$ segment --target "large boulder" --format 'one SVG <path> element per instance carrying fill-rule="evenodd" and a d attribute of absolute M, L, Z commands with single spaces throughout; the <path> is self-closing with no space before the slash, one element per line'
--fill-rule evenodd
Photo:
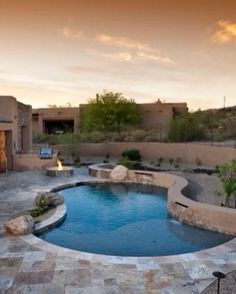
<path fill-rule="evenodd" d="M 35 200 L 35 204 L 38 206 L 40 206 L 40 201 L 41 203 L 42 199 L 45 201 L 45 206 L 48 207 L 55 207 L 64 203 L 64 198 L 60 194 L 52 192 L 39 192 L 36 197 Z"/>
<path fill-rule="evenodd" d="M 33 233 L 35 225 L 34 220 L 31 215 L 23 215 L 25 216 L 20 216 L 10 220 L 5 223 L 4 226 L 7 232 L 8 232 L 14 235 L 21 235 Z"/>
<path fill-rule="evenodd" d="M 125 180 L 128 175 L 128 170 L 125 166 L 121 165 L 117 165 L 111 172 L 110 175 L 110 179 L 113 181 L 121 181 Z"/>

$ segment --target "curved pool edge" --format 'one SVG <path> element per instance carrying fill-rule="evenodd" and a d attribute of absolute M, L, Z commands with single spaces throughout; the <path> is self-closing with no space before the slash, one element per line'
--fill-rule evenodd
<path fill-rule="evenodd" d="M 36 223 L 34 233 L 40 233 L 54 227 L 59 224 L 66 218 L 67 210 L 66 205 L 64 204 L 60 204 L 62 205 L 57 206 L 55 211 L 52 216 L 38 223 Z"/>
<path fill-rule="evenodd" d="M 100 262 L 104 264 L 136 264 L 138 269 L 141 269 L 144 265 L 146 269 L 152 269 L 159 264 L 173 263 L 187 261 L 193 261 L 210 260 L 212 257 L 223 254 L 227 254 L 233 250 L 236 250 L 236 237 L 231 240 L 218 246 L 190 253 L 178 254 L 179 255 L 156 256 L 138 257 L 120 256 L 106 255 L 86 252 L 65 248 L 48 242 L 35 236 L 33 233 L 28 235 L 21 236 L 19 237 L 29 244 L 34 246 L 39 249 L 48 251 L 48 252 L 60 254 L 64 256 L 73 257 L 79 259 L 91 261 L 96 262 Z"/>
<path fill-rule="evenodd" d="M 158 266 L 158 264 L 174 263 L 183 261 L 198 260 L 206 260 L 215 255 L 229 252 L 236 248 L 236 237 L 227 242 L 214 247 L 197 251 L 190 253 L 179 254 L 177 255 L 137 257 L 121 256 L 106 255 L 86 252 L 65 248 L 48 242 L 41 239 L 37 237 L 33 234 L 25 235 L 20 237 L 28 243 L 35 246 L 40 249 L 45 250 L 49 252 L 56 253 L 79 259 L 87 260 L 96 262 L 100 262 L 106 264 L 136 264 L 138 268 L 143 268 L 152 269 Z M 67 209 L 65 204 L 57 206 L 55 213 L 47 219 L 36 225 L 35 233 L 39 233 L 51 228 L 57 225 L 65 219 Z M 60 190 L 85 184 L 94 183 L 102 183 L 113 182 L 106 179 L 98 179 L 96 180 L 84 180 L 71 183 L 59 186 L 52 189 L 51 191 L 60 191 Z"/>
<path fill-rule="evenodd" d="M 198 202 L 187 197 L 183 193 L 184 189 L 188 186 L 188 182 L 183 176 L 162 172 L 158 172 L 134 170 L 128 170 L 128 175 L 124 182 L 129 182 L 158 185 L 168 189 L 167 209 L 171 215 L 180 221 L 192 226 L 230 235 L 236 235 L 236 226 L 234 225 L 236 222 L 236 209 L 223 207 L 218 206 L 206 203 Z M 111 171 L 106 164 L 97 164 L 89 166 L 89 174 L 100 179 L 101 178 L 109 179 Z"/>

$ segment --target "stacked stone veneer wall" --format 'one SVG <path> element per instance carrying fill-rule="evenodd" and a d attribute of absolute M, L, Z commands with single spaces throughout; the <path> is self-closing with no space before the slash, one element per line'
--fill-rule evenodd
<path fill-rule="evenodd" d="M 148 184 L 164 187 L 168 189 L 168 195 L 167 206 L 168 212 L 179 220 L 190 225 L 228 234 L 236 235 L 236 210 L 234 209 L 222 207 L 194 201 L 183 195 L 184 188 L 188 185 L 188 181 L 182 177 L 165 173 L 138 171 L 128 170 L 128 176 L 125 182 L 130 182 Z M 100 178 L 108 179 L 111 171 L 106 165 L 94 165 L 89 167 L 90 175 Z"/>

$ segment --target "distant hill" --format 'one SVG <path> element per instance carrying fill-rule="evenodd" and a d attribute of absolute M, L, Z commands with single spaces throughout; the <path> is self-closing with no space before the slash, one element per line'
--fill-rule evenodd
<path fill-rule="evenodd" d="M 213 140 L 219 141 L 224 140 L 229 140 L 231 139 L 236 140 L 236 104 L 235 106 L 231 106 L 223 108 L 213 109 L 211 109 L 200 111 L 201 114 L 199 116 L 203 121 L 207 130 L 208 136 L 213 137 Z"/>

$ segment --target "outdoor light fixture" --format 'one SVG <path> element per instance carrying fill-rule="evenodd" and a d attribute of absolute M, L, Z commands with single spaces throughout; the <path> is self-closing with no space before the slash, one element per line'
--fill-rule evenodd
<path fill-rule="evenodd" d="M 218 282 L 217 285 L 217 294 L 220 294 L 220 280 L 226 277 L 227 276 L 223 273 L 218 271 L 216 271 L 212 273 L 214 277 L 216 277 Z"/>

